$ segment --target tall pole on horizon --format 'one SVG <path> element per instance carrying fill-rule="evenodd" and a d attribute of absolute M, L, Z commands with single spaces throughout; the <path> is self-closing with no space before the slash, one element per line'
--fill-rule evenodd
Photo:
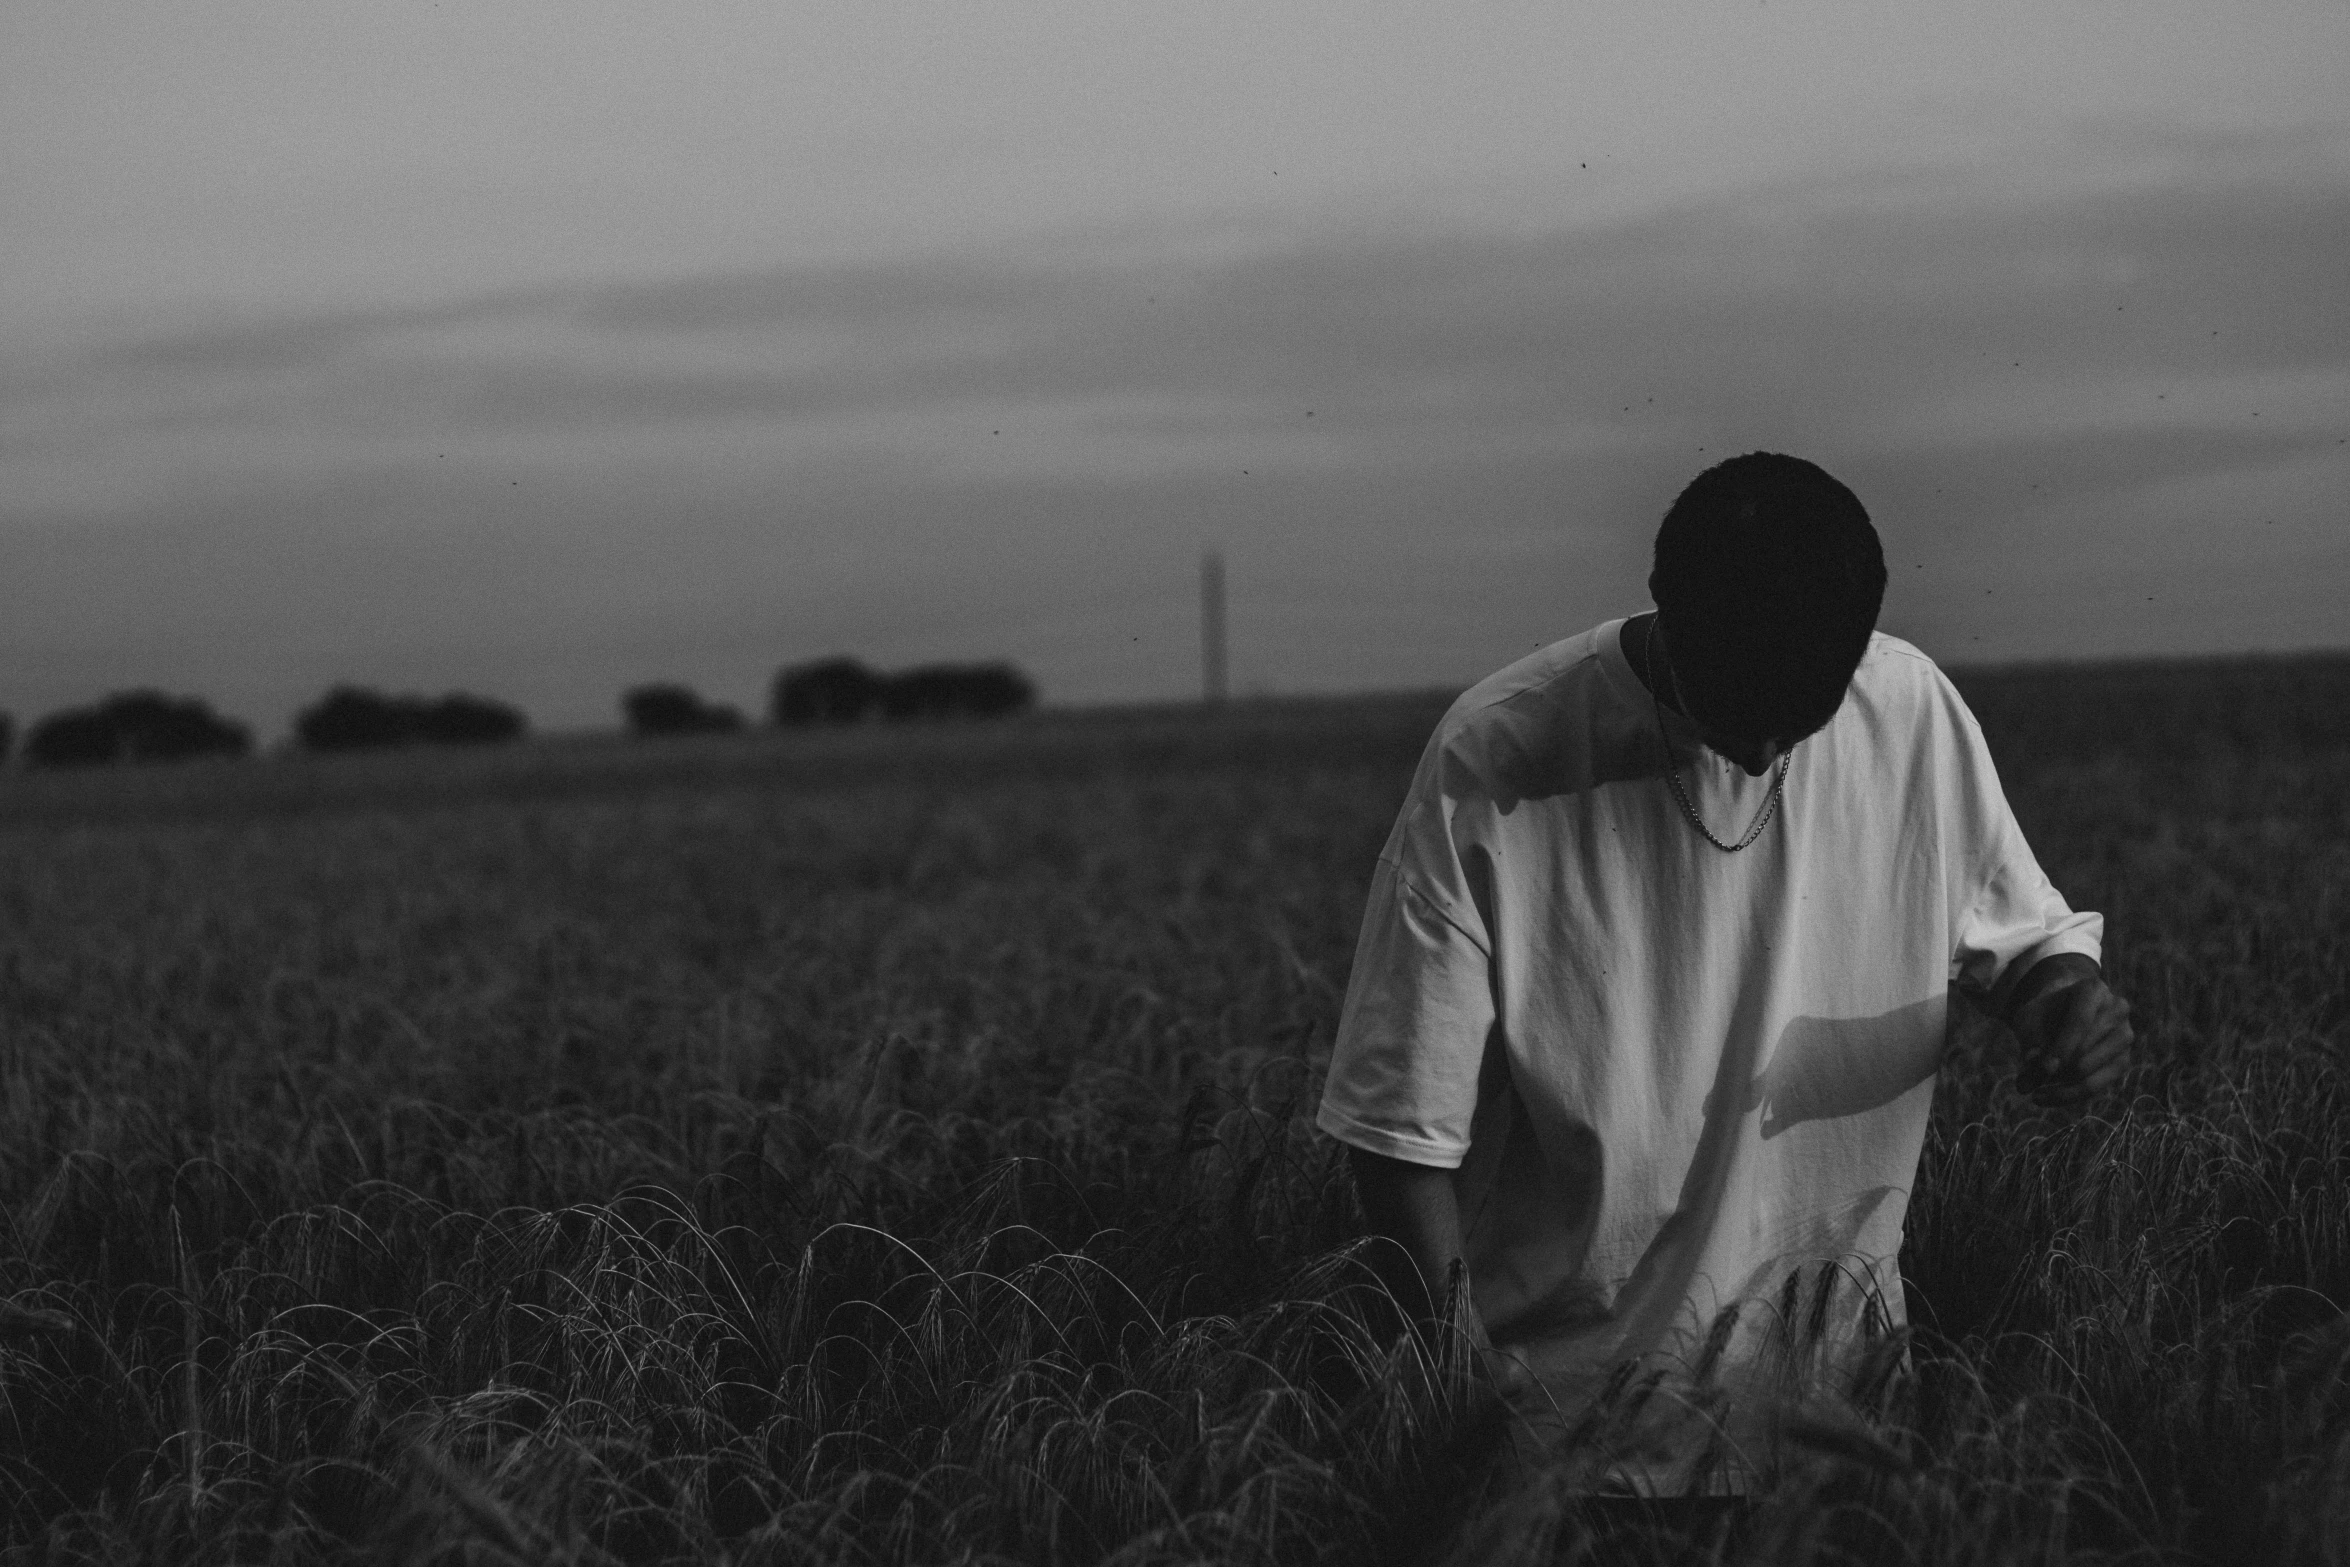
<path fill-rule="evenodd" d="M 1200 571 L 1202 701 L 1211 706 L 1223 703 L 1227 697 L 1225 593 L 1224 563 L 1219 551 L 1211 547 L 1203 552 Z"/>

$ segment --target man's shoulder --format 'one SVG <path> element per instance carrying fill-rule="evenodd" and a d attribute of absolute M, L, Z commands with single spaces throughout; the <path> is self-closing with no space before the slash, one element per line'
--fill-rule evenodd
<path fill-rule="evenodd" d="M 1875 632 L 1853 679 L 1846 708 L 1847 735 L 1881 760 L 1907 756 L 1913 764 L 1936 771 L 1969 766 L 1982 747 L 1979 725 L 1955 684 L 1930 656 L 1902 638 Z"/>
<path fill-rule="evenodd" d="M 1875 668 L 1879 674 L 1897 679 L 1932 681 L 1940 676 L 1939 667 L 1931 657 L 1908 641 L 1880 630 L 1872 632 L 1869 644 L 1863 655 L 1863 668 Z"/>
<path fill-rule="evenodd" d="M 1529 717 L 1590 701 L 1602 678 L 1603 636 L 1612 635 L 1617 622 L 1613 621 L 1543 646 L 1476 682 L 1455 700 L 1437 727 L 1438 739 L 1472 741 L 1479 738 L 1521 732 Z"/>
<path fill-rule="evenodd" d="M 1612 673 L 1608 661 L 1617 622 L 1613 621 L 1539 648 L 1477 682 L 1455 700 L 1429 740 L 1415 793 L 1457 799 L 1479 794 L 1515 800 L 1550 794 L 1587 769 L 1580 765 L 1598 714 L 1629 704 L 1620 686 L 1631 678 Z"/>
<path fill-rule="evenodd" d="M 1928 654 L 1904 639 L 1880 631 L 1874 632 L 1853 677 L 1853 690 L 1867 702 L 1906 709 L 1919 715 L 1964 712 L 1964 705 L 1946 674 Z"/>

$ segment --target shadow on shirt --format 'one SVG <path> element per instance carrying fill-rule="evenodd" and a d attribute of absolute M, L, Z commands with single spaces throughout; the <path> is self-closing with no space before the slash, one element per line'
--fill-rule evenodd
<path fill-rule="evenodd" d="M 1622 1353 L 1640 1354 L 1665 1339 L 1684 1313 L 1741 1159 L 1738 1149 L 1750 1116 L 1766 1142 L 1804 1124 L 1865 1114 L 1891 1104 L 1933 1077 L 1946 1050 L 1948 997 L 1937 995 L 1870 1017 L 1798 1016 L 1784 1025 L 1759 1071 L 1754 1030 L 1733 1025 L 1705 1103 L 1705 1117 L 1674 1204 L 1628 1276 L 1614 1287 L 1571 1264 L 1546 1280 L 1520 1262 L 1504 1289 L 1505 1308 L 1488 1321 L 1498 1338 L 1538 1338 L 1615 1326 Z M 1542 1148 L 1513 1092 L 1513 1114 L 1493 1184 L 1518 1189 L 1520 1211 L 1530 1207 L 1588 1240 L 1605 1180 L 1605 1157 L 1588 1127 L 1574 1127 L 1562 1146 Z M 1842 1254 L 1853 1232 L 1875 1206 L 1900 1192 L 1872 1186 L 1867 1192 L 1795 1192 L 1786 1261 L 1824 1261 Z M 1510 1258 L 1531 1240 L 1526 1217 L 1512 1223 L 1495 1213 L 1481 1238 Z M 1552 1194 L 1548 1203 L 1522 1201 L 1536 1189 Z"/>
<path fill-rule="evenodd" d="M 1760 1135 L 1769 1140 L 1806 1121 L 1836 1119 L 1884 1108 L 1928 1079 L 1938 1069 L 1945 1045 L 1945 998 L 1937 995 L 1878 1016 L 1861 1018 L 1796 1017 L 1785 1026 L 1764 1070 L 1752 1078 L 1745 1108 L 1761 1107 Z M 1713 1112 L 1709 1104 L 1709 1134 Z"/>

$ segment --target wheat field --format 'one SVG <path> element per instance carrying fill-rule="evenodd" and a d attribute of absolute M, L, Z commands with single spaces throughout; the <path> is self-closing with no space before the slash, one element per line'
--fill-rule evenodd
<path fill-rule="evenodd" d="M 1309 1127 L 1371 863 L 1443 696 L 1039 716 L 1001 725 L 225 764 L 0 779 L 0 1557 L 24 1562 L 1378 1563 L 1685 1559 L 1668 1533 L 1593 1535 L 1571 1498 L 1480 1490 L 1481 1403 L 1457 1363 L 1425 1359 L 1375 1281 L 1339 1150 Z M 2108 916 L 2109 976 L 2134 1005 L 2143 1054 L 2121 1093 L 2086 1115 L 2040 1113 L 2014 1095 L 1996 1027 L 1957 1030 L 1910 1216 L 1913 1393 L 1893 1426 L 1792 1460 L 1720 1560 L 1955 1563 L 2350 1561 L 2350 660 L 1984 675 L 1967 681 L 2026 832 L 2060 888 Z"/>

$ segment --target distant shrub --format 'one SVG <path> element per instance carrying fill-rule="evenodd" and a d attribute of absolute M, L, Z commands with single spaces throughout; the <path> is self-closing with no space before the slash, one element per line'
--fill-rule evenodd
<path fill-rule="evenodd" d="M 120 758 L 120 739 L 112 725 L 94 707 L 56 712 L 37 722 L 28 734 L 26 757 L 27 766 L 48 767 L 69 767 L 109 764 Z"/>
<path fill-rule="evenodd" d="M 1034 684 L 1014 666 L 1001 662 L 966 665 L 941 664 L 922 666 L 888 675 L 878 675 L 854 659 L 834 658 L 785 669 L 777 676 L 771 710 L 772 721 L 779 726 L 855 722 L 875 713 L 892 720 L 1000 717 L 1024 710 L 1035 704 Z"/>
<path fill-rule="evenodd" d="M 500 702 L 455 692 L 434 700 L 412 695 L 391 696 L 364 688 L 345 685 L 336 687 L 296 717 L 294 729 L 303 749 L 325 752 L 371 749 L 422 743 L 453 744 L 490 744 L 517 740 L 526 730 L 526 720 L 518 710 Z"/>
<path fill-rule="evenodd" d="M 303 748 L 315 751 L 339 751 L 405 744 L 414 738 L 412 715 L 396 700 L 362 688 L 338 686 L 294 719 L 295 735 Z"/>
<path fill-rule="evenodd" d="M 199 698 L 172 698 L 150 689 L 113 694 L 93 707 L 61 710 L 37 722 L 26 736 L 25 759 L 30 766 L 63 767 L 103 765 L 119 762 L 173 761 L 208 755 L 241 756 L 251 751 L 251 732 L 243 725 L 219 717 Z"/>
<path fill-rule="evenodd" d="M 777 727 L 855 723 L 878 709 L 882 679 L 854 658 L 836 657 L 785 668 L 776 677 L 771 694 L 770 719 Z"/>
<path fill-rule="evenodd" d="M 968 665 L 934 665 L 918 667 L 889 677 L 883 682 L 880 699 L 884 715 L 892 719 L 992 718 L 1019 712 L 1033 705 L 1036 692 L 1025 676 L 1007 663 Z"/>
<path fill-rule="evenodd" d="M 519 710 L 497 701 L 453 692 L 424 707 L 418 735 L 426 741 L 445 744 L 487 744 L 506 743 L 519 739 L 526 731 L 526 722 Z"/>
<path fill-rule="evenodd" d="M 688 687 L 673 683 L 656 683 L 634 687 L 622 697 L 622 707 L 630 732 L 642 738 L 702 733 L 734 732 L 743 727 L 742 713 L 730 706 L 706 703 Z"/>

